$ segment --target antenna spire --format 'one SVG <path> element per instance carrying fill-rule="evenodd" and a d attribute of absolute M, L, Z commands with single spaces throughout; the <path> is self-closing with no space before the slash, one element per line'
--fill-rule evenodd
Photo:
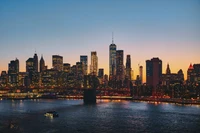
<path fill-rule="evenodd" d="M 112 44 L 114 44 L 114 36 L 113 38 L 114 34 L 112 31 Z"/>

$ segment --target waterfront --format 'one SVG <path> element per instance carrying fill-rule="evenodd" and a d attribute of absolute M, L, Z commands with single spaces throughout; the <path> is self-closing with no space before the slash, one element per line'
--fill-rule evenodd
<path fill-rule="evenodd" d="M 184 133 L 193 132 L 200 132 L 200 105 L 180 105 L 165 103 L 160 104 L 143 102 L 138 102 L 118 100 L 98 100 L 98 103 L 95 105 L 84 105 L 82 100 L 63 100 L 33 99 L 31 100 L 4 100 L 0 101 L 0 133 L 8 132 L 37 133 L 71 132 L 75 133 L 81 132 L 85 133 L 92 132 L 137 132 L 161 132 L 165 133 L 170 132 L 180 132 Z M 50 110 L 54 110 L 59 113 L 59 117 L 52 119 L 46 118 L 43 114 Z M 13 128 L 8 128 L 11 122 L 14 126 Z"/>

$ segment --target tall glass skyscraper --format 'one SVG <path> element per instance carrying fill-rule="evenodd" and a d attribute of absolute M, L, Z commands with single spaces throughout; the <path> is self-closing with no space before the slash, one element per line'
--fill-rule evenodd
<path fill-rule="evenodd" d="M 110 43 L 109 50 L 109 75 L 113 75 L 111 76 L 116 75 L 116 46 L 113 42 L 113 40 L 111 45 Z"/>
<path fill-rule="evenodd" d="M 96 75 L 97 77 L 98 65 L 98 61 L 97 52 L 95 51 L 93 52 L 91 52 L 91 62 L 90 71 L 91 75 Z"/>
<path fill-rule="evenodd" d="M 124 79 L 124 62 L 123 64 L 124 60 L 124 55 L 123 50 L 117 50 L 116 53 L 116 67 L 117 65 L 116 72 L 117 80 L 119 80 L 123 81 Z"/>
<path fill-rule="evenodd" d="M 130 55 L 127 55 L 126 62 L 126 76 L 130 81 L 131 79 L 131 59 Z"/>
<path fill-rule="evenodd" d="M 86 55 L 82 56 L 84 55 L 80 56 L 80 62 L 82 62 L 83 66 L 83 74 L 86 75 L 87 75 L 88 71 L 88 57 Z"/>

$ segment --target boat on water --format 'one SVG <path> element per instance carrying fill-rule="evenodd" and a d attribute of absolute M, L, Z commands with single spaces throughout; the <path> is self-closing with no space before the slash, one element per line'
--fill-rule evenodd
<path fill-rule="evenodd" d="M 55 111 L 49 111 L 48 113 L 47 111 L 44 115 L 44 116 L 52 118 L 57 117 L 59 116 L 57 112 Z"/>

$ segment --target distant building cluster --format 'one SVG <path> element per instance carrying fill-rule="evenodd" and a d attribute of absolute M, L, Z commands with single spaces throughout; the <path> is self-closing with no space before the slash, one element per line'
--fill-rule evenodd
<path fill-rule="evenodd" d="M 135 81 L 133 71 L 131 67 L 131 55 L 126 55 L 126 63 L 124 64 L 124 50 L 118 50 L 116 45 L 113 40 L 109 47 L 109 75 L 104 74 L 104 68 L 98 68 L 98 58 L 96 50 L 91 52 L 91 63 L 92 64 L 88 65 L 88 55 L 80 55 L 80 60 L 74 65 L 69 64 L 63 62 L 63 56 L 57 55 L 52 55 L 52 68 L 48 68 L 45 64 L 45 60 L 42 54 L 39 61 L 36 52 L 33 57 L 28 58 L 26 61 L 26 72 L 20 72 L 19 69 L 20 65 L 18 59 L 12 60 L 8 65 L 8 71 L 2 71 L 0 78 L 0 88 L 13 88 L 17 87 L 32 88 L 84 88 L 84 82 L 84 78 L 88 78 L 89 75 L 98 77 L 99 82 L 100 86 L 104 88 L 109 87 L 113 89 L 130 88 L 134 86 L 144 85 L 148 86 L 152 88 L 152 95 L 154 95 L 157 91 L 158 86 L 170 86 L 176 84 L 199 84 L 200 80 L 200 64 L 190 64 L 187 73 L 187 79 L 185 83 L 184 76 L 183 72 L 181 68 L 176 74 L 171 72 L 169 64 L 167 66 L 166 73 L 162 73 L 162 60 L 156 57 L 146 61 L 146 83 L 144 83 L 143 78 L 143 66 L 138 64 L 139 75 L 136 75 Z"/>

